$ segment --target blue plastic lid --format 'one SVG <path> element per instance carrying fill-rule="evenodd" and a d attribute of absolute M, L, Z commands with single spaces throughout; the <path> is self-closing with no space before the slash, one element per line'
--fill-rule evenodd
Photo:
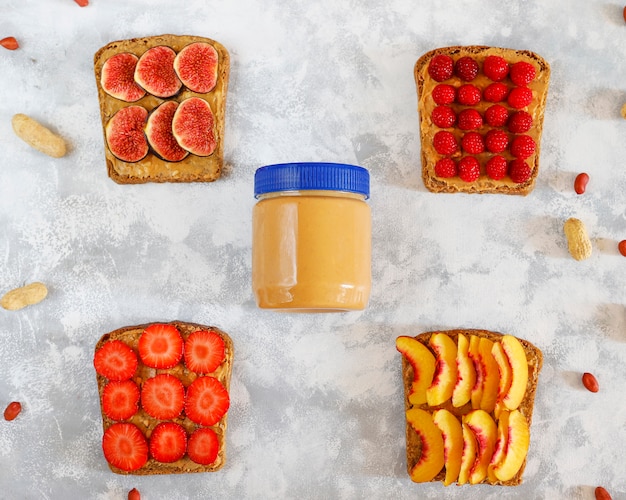
<path fill-rule="evenodd" d="M 302 163 L 289 163 L 269 165 L 257 169 L 255 176 L 255 197 L 265 194 L 279 191 L 324 190 L 340 191 L 360 194 L 369 199 L 369 173 L 365 168 L 353 165 L 334 163 L 306 162 Z"/>

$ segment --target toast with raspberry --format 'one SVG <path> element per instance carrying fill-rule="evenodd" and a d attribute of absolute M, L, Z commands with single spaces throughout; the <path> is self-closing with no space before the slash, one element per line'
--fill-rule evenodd
<path fill-rule="evenodd" d="M 403 336 L 396 339 L 396 347 L 402 355 L 402 376 L 405 398 L 407 471 L 414 482 L 442 481 L 446 486 L 452 484 L 484 484 L 514 486 L 521 483 L 530 442 L 530 429 L 539 374 L 544 360 L 540 349 L 524 339 L 485 330 L 468 329 L 421 333 L 415 337 Z"/>
<path fill-rule="evenodd" d="M 414 76 L 417 88 L 420 125 L 422 176 L 426 188 L 435 193 L 491 193 L 525 195 L 533 191 L 539 171 L 540 145 L 551 69 L 545 59 L 532 51 L 482 46 L 453 46 L 431 50 L 419 58 L 414 66 Z"/>
<path fill-rule="evenodd" d="M 164 34 L 157 36 L 114 41 L 99 49 L 94 56 L 94 67 L 104 138 L 105 157 L 109 178 L 120 184 L 132 184 L 152 182 L 209 182 L 220 178 L 224 160 L 224 124 L 230 62 L 228 50 L 215 40 L 197 36 Z"/>
<path fill-rule="evenodd" d="M 202 472 L 213 472 L 223 467 L 226 457 L 226 437 L 230 383 L 234 351 L 231 338 L 224 332 L 214 327 L 178 321 L 166 323 L 155 323 L 121 328 L 102 336 L 95 347 L 94 359 L 103 425 L 102 450 L 110 468 L 114 473 L 142 475 Z"/>

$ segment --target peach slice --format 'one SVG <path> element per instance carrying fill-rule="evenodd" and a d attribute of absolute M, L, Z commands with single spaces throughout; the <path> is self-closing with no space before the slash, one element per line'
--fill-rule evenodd
<path fill-rule="evenodd" d="M 483 377 L 483 391 L 480 403 L 480 408 L 490 413 L 494 410 L 498 393 L 499 373 L 497 362 L 492 354 L 493 342 L 486 338 L 481 338 L 479 348 L 481 362 L 484 368 Z"/>
<path fill-rule="evenodd" d="M 488 467 L 488 479 L 494 485 L 498 480 L 494 472 L 494 466 L 503 460 L 506 450 L 506 445 L 508 437 L 508 425 L 510 412 L 506 410 L 501 410 L 498 421 L 496 442 L 494 452 L 490 463 Z"/>
<path fill-rule="evenodd" d="M 434 333 L 431 337 L 429 343 L 430 347 L 435 352 L 436 360 L 436 365 L 435 372 L 432 383 L 427 390 L 427 402 L 429 406 L 439 406 L 451 398 L 457 379 L 457 369 L 456 360 L 457 346 L 447 334 L 443 333 Z"/>
<path fill-rule="evenodd" d="M 457 379 L 456 384 L 453 390 L 452 401 L 453 406 L 458 408 L 469 402 L 471 397 L 471 391 L 475 384 L 476 380 L 476 371 L 468 353 L 469 343 L 465 335 L 459 334 L 457 340 L 457 354 L 456 358 L 457 370 Z"/>
<path fill-rule="evenodd" d="M 433 420 L 436 426 L 441 430 L 444 442 L 444 463 L 446 471 L 444 485 L 448 486 L 457 480 L 460 472 L 463 449 L 463 432 L 461 422 L 449 411 L 445 409 L 438 409 L 433 414 Z"/>
<path fill-rule="evenodd" d="M 406 411 L 406 420 L 419 436 L 421 440 L 421 450 L 420 457 L 416 464 L 412 467 L 410 474 L 411 479 L 415 482 L 429 482 L 444 468 L 444 439 L 441 431 L 435 424 L 430 413 L 417 408 L 412 408 Z"/>
<path fill-rule="evenodd" d="M 514 477 L 520 469 L 526 458 L 530 442 L 530 432 L 529 425 L 526 419 L 519 410 L 512 410 L 508 417 L 508 428 L 507 437 L 504 454 L 500 461 L 492 466 L 495 477 L 501 481 L 507 481 Z"/>
<path fill-rule="evenodd" d="M 500 342 L 496 342 L 493 344 L 492 353 L 494 358 L 498 366 L 499 374 L 499 379 L 497 401 L 501 401 L 508 392 L 511 384 L 512 374 L 511 366 Z"/>
<path fill-rule="evenodd" d="M 528 364 L 524 348 L 516 337 L 509 335 L 504 335 L 501 341 L 502 347 L 511 367 L 512 374 L 511 384 L 508 391 L 502 400 L 505 406 L 510 410 L 514 410 L 518 408 L 524 397 L 526 390 L 528 379 Z"/>
<path fill-rule="evenodd" d="M 476 459 L 470 470 L 469 478 L 470 484 L 477 484 L 483 481 L 487 477 L 488 467 L 491 461 L 494 451 L 497 435 L 497 428 L 494 420 L 486 411 L 480 409 L 472 411 L 464 416 L 464 422 L 473 433 L 476 438 L 477 448 Z"/>
<path fill-rule="evenodd" d="M 498 421 L 503 411 L 508 411 L 503 402 L 501 401 L 496 401 L 495 407 L 493 412 L 494 418 Z"/>
<path fill-rule="evenodd" d="M 468 355 L 474 367 L 476 375 L 475 382 L 471 390 L 471 398 L 472 408 L 476 409 L 480 408 L 480 402 L 482 398 L 483 391 L 484 369 L 483 362 L 482 364 L 479 350 L 480 342 L 480 337 L 474 335 L 470 335 L 468 351 Z"/>
<path fill-rule="evenodd" d="M 462 423 L 463 447 L 461 463 L 457 484 L 461 485 L 465 484 L 469 481 L 470 471 L 476 460 L 477 454 L 477 442 L 474 433 L 466 423 Z"/>
<path fill-rule="evenodd" d="M 396 347 L 399 352 L 402 353 L 413 368 L 413 379 L 409 396 L 409 402 L 413 405 L 419 405 L 427 402 L 426 392 L 432 383 L 436 364 L 435 357 L 427 347 L 413 337 L 401 336 L 396 339 Z"/>

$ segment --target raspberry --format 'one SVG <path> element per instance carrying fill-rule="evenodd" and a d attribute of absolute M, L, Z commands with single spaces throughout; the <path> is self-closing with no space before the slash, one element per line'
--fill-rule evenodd
<path fill-rule="evenodd" d="M 457 122 L 458 126 L 461 130 L 473 130 L 478 129 L 483 126 L 483 121 L 482 117 L 478 111 L 474 109 L 464 109 L 459 113 Z"/>
<path fill-rule="evenodd" d="M 484 141 L 482 135 L 477 132 L 468 132 L 462 137 L 461 141 L 462 149 L 466 152 L 470 154 L 479 154 L 484 152 L 485 146 Z"/>
<path fill-rule="evenodd" d="M 439 131 L 434 135 L 433 140 L 433 145 L 438 154 L 445 155 L 450 155 L 458 150 L 458 145 L 454 136 L 451 132 L 445 131 Z"/>
<path fill-rule="evenodd" d="M 508 110 L 504 106 L 497 104 L 491 106 L 485 111 L 484 118 L 487 124 L 492 127 L 499 127 L 504 126 L 507 122 L 508 116 Z"/>
<path fill-rule="evenodd" d="M 440 82 L 444 81 L 452 77 L 453 73 L 453 68 L 454 64 L 452 58 L 449 56 L 441 54 L 434 56 L 431 60 L 428 67 L 428 72 L 431 77 L 434 81 Z"/>
<path fill-rule="evenodd" d="M 525 161 L 521 159 L 515 159 L 510 162 L 509 167 L 509 176 L 513 182 L 517 183 L 521 183 L 525 182 L 530 179 L 531 173 L 531 169 Z"/>
<path fill-rule="evenodd" d="M 492 102 L 500 102 L 505 100 L 509 92 L 509 88 L 504 84 L 500 82 L 496 82 L 487 86 L 483 92 L 483 97 L 485 101 Z"/>
<path fill-rule="evenodd" d="M 506 176 L 507 172 L 507 160 L 503 156 L 499 155 L 495 155 L 487 161 L 486 166 L 486 172 L 489 177 L 494 180 L 500 180 Z"/>
<path fill-rule="evenodd" d="M 471 81 L 475 79 L 478 73 L 479 67 L 477 62 L 472 58 L 468 56 L 465 56 L 456 61 L 454 68 L 456 75 L 462 80 L 467 82 Z"/>
<path fill-rule="evenodd" d="M 459 87 L 457 91 L 457 101 L 461 104 L 469 106 L 475 105 L 479 103 L 481 99 L 481 93 L 479 89 L 475 86 L 471 84 L 466 84 Z"/>
<path fill-rule="evenodd" d="M 513 156 L 520 159 L 524 159 L 529 157 L 534 154 L 536 145 L 534 140 L 530 136 L 526 135 L 521 135 L 516 137 L 515 137 L 511 143 L 510 149 Z"/>
<path fill-rule="evenodd" d="M 532 101 L 532 92 L 529 88 L 525 87 L 516 87 L 512 89 L 508 96 L 507 101 L 510 106 L 516 109 L 521 109 L 529 105 Z"/>
<path fill-rule="evenodd" d="M 433 111 L 431 117 L 433 124 L 440 128 L 449 128 L 453 126 L 456 121 L 456 115 L 454 111 L 449 106 L 445 106 L 441 105 L 436 107 Z"/>
<path fill-rule="evenodd" d="M 456 95 L 456 89 L 452 85 L 444 84 L 439 84 L 434 87 L 432 92 L 432 96 L 435 103 L 440 105 L 449 104 L 453 103 L 455 99 Z"/>
<path fill-rule="evenodd" d="M 493 153 L 499 153 L 504 151 L 507 147 L 509 142 L 509 138 L 507 134 L 501 130 L 493 129 L 488 131 L 485 138 L 485 142 L 487 150 Z"/>
<path fill-rule="evenodd" d="M 457 176 L 457 170 L 456 163 L 450 158 L 443 158 L 438 161 L 435 165 L 435 175 L 439 177 L 448 178 Z"/>
<path fill-rule="evenodd" d="M 477 159 L 471 156 L 467 156 L 462 158 L 459 162 L 458 167 L 458 174 L 461 179 L 466 182 L 472 182 L 476 180 L 480 175 L 480 165 Z"/>
<path fill-rule="evenodd" d="M 509 71 L 509 67 L 507 62 L 501 57 L 491 55 L 486 58 L 483 64 L 483 71 L 486 76 L 493 81 L 500 81 L 504 79 L 507 75 Z"/>
<path fill-rule="evenodd" d="M 523 86 L 528 84 L 535 78 L 536 74 L 536 70 L 534 66 L 527 62 L 521 61 L 512 65 L 510 71 L 510 78 L 516 85 Z"/>
<path fill-rule="evenodd" d="M 508 126 L 509 130 L 513 133 L 524 133 L 530 130 L 533 121 L 532 117 L 528 112 L 524 111 L 517 111 L 511 115 L 508 121 Z"/>

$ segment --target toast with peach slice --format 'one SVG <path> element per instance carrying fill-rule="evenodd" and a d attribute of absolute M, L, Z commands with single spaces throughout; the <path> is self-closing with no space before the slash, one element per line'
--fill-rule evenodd
<path fill-rule="evenodd" d="M 405 397 L 407 470 L 415 482 L 441 481 L 445 484 L 486 484 L 512 486 L 521 484 L 530 442 L 530 429 L 539 374 L 543 361 L 541 350 L 525 339 L 486 330 L 468 329 L 421 333 L 415 337 L 402 336 L 397 339 L 397 349 L 402 355 L 402 372 Z M 432 450 L 441 450 L 443 446 L 445 460 L 433 460 Z M 432 415 L 433 422 L 440 432 L 433 432 L 429 421 L 422 412 Z M 420 398 L 415 398 L 415 382 L 419 382 Z M 456 373 L 456 381 L 450 382 L 450 373 Z M 446 366 L 455 360 L 456 370 Z M 451 425 L 450 418 L 456 419 L 459 425 Z M 426 470 L 428 474 L 416 473 Z"/>

